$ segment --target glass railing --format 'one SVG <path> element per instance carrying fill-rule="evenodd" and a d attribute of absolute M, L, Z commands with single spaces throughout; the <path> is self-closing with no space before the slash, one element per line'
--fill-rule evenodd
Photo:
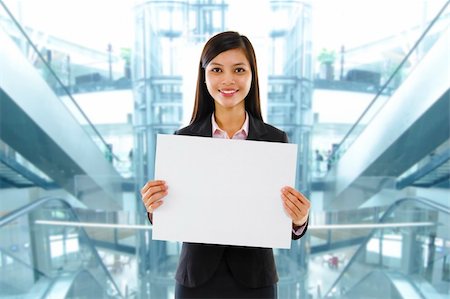
<path fill-rule="evenodd" d="M 345 264 L 342 271 L 336 272 L 337 278 L 323 298 L 365 298 L 370 294 L 379 293 L 381 289 L 383 293 L 372 298 L 447 298 L 450 294 L 450 263 L 449 258 L 450 244 L 446 238 L 449 225 L 450 209 L 427 199 L 419 198 L 405 198 L 394 202 L 379 220 L 379 227 L 372 230 L 350 259 Z"/>
<path fill-rule="evenodd" d="M 317 254 L 321 252 L 328 252 L 351 246 L 359 245 L 372 229 L 366 228 L 360 227 L 356 230 L 344 229 L 330 229 L 328 228 L 337 225 L 337 227 L 348 225 L 352 226 L 356 223 L 359 225 L 376 224 L 387 207 L 380 206 L 378 207 L 362 208 L 342 211 L 312 212 L 309 225 L 315 228 L 309 232 L 310 238 L 311 254 Z"/>
<path fill-rule="evenodd" d="M 392 94 L 397 90 L 409 75 L 433 46 L 440 36 L 443 31 L 447 30 L 450 25 L 450 1 L 446 1 L 438 11 L 434 18 L 431 20 L 399 34 L 402 38 L 395 36 L 389 39 L 350 51 L 345 53 L 345 61 L 346 67 L 342 69 L 341 74 L 345 74 L 346 77 L 334 82 L 342 82 L 348 84 L 360 84 L 365 91 L 376 93 L 374 97 L 338 145 L 333 149 L 329 159 L 329 168 L 342 156 L 368 124 L 376 115 L 389 99 Z M 389 49 L 398 49 L 398 51 L 391 53 L 388 57 L 386 61 L 377 60 L 376 64 L 370 64 L 370 57 L 382 55 L 384 49 L 379 47 L 386 43 L 397 43 L 395 47 L 391 45 Z M 404 55 L 403 53 L 404 49 L 408 49 Z M 396 59 L 391 58 L 395 53 Z"/>
<path fill-rule="evenodd" d="M 31 179 L 28 175 L 26 180 L 30 179 L 36 184 L 42 187 L 51 187 L 54 183 L 51 178 L 50 178 L 25 158 L 1 140 L 0 141 L 0 162 L 7 165 L 11 168 L 24 172 L 28 172 L 34 175 Z M 25 182 L 19 177 L 18 179 L 19 183 Z M 0 167 L 0 168 L 0 175 L 5 170 Z M 17 179 L 17 177 L 13 177 Z"/>
<path fill-rule="evenodd" d="M 98 89 L 107 90 L 123 88 L 123 80 L 113 81 L 105 78 L 105 74 L 100 74 L 95 70 L 111 70 L 109 77 L 112 77 L 112 70 L 122 66 L 122 62 L 116 57 L 108 56 L 108 52 L 103 53 L 91 52 L 92 57 L 101 56 L 105 56 L 108 61 L 100 63 L 94 62 L 85 62 L 85 67 L 81 68 L 76 66 L 74 59 L 69 56 L 59 57 L 63 54 L 46 49 L 46 44 L 50 38 L 45 32 L 41 32 L 27 27 L 23 27 L 5 3 L 4 1 L 0 0 L 0 28 L 5 30 L 41 76 L 52 89 L 71 113 L 77 121 L 85 130 L 108 160 L 119 162 L 113 164 L 121 164 L 122 162 L 117 155 L 113 153 L 110 145 L 105 140 L 72 95 L 73 92 L 88 91 L 98 91 Z M 67 48 L 75 47 L 81 53 L 88 51 L 84 47 L 65 42 Z M 61 39 L 53 42 L 59 44 L 64 43 Z M 74 71 L 78 74 L 76 78 L 74 76 Z M 74 83 L 76 80 L 79 84 Z"/>
<path fill-rule="evenodd" d="M 120 211 L 100 211 L 81 209 L 75 209 L 79 219 L 83 223 L 106 225 L 103 229 L 99 230 L 98 227 L 85 227 L 86 232 L 95 245 L 98 245 L 108 249 L 134 255 L 136 250 L 136 232 L 135 219 L 131 217 L 128 212 Z"/>
<path fill-rule="evenodd" d="M 0 219 L 0 298 L 69 298 L 122 298 L 119 289 L 83 228 L 77 227 L 53 226 L 38 223 L 40 221 L 68 221 L 77 222 L 78 218 L 69 204 L 62 199 L 50 198 L 43 198 L 8 214 Z"/>

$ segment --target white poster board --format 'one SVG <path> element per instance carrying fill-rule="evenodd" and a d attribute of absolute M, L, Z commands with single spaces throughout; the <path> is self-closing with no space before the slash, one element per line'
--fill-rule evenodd
<path fill-rule="evenodd" d="M 281 188 L 285 186 L 295 186 L 297 155 L 297 145 L 293 144 L 242 140 L 233 140 L 174 135 L 158 135 L 155 164 L 155 179 L 165 180 L 169 188 L 163 205 L 153 212 L 153 239 L 158 240 L 245 246 L 280 248 L 290 248 L 291 241 L 292 223 L 282 207 Z"/>

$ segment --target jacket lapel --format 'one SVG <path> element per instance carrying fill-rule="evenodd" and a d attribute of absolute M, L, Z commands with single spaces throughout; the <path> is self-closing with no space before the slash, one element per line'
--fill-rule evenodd
<path fill-rule="evenodd" d="M 197 136 L 206 137 L 212 137 L 212 128 L 211 115 L 213 114 L 209 114 L 209 116 L 205 118 L 201 121 L 192 126 L 191 130 L 193 134 L 193 135 Z"/>
<path fill-rule="evenodd" d="M 266 127 L 262 121 L 254 117 L 249 113 L 248 112 L 249 118 L 249 131 L 248 135 L 247 140 L 264 140 L 264 135 L 266 135 L 267 131 Z"/>

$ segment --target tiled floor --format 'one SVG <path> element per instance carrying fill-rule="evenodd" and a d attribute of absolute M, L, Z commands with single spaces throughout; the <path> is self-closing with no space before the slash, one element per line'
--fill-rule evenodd
<path fill-rule="evenodd" d="M 309 262 L 309 273 L 308 277 L 309 287 L 309 293 L 313 296 L 312 299 L 320 299 L 328 292 L 333 284 L 339 276 L 351 257 L 352 257 L 357 247 L 351 247 L 347 248 L 317 255 L 311 256 Z M 333 263 L 332 257 L 337 257 L 337 264 Z"/>

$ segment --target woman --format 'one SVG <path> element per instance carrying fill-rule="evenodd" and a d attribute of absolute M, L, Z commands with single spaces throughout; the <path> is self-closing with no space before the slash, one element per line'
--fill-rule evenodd
<path fill-rule="evenodd" d="M 287 142 L 286 133 L 264 123 L 261 115 L 259 89 L 256 59 L 253 47 L 248 39 L 236 32 L 223 32 L 214 36 L 205 44 L 199 65 L 195 102 L 190 125 L 177 131 L 176 134 L 217 138 L 242 139 L 276 142 Z M 278 278 L 272 249 L 190 243 L 184 242 L 176 275 L 176 298 L 276 298 Z M 292 220 L 293 226 L 292 239 L 299 239 L 306 231 L 310 204 L 307 198 L 290 186 L 282 186 L 280 194 L 286 212 Z M 148 181 L 140 191 L 151 222 L 153 211 L 163 204 L 163 199 L 168 193 L 168 187 L 163 180 Z"/>

